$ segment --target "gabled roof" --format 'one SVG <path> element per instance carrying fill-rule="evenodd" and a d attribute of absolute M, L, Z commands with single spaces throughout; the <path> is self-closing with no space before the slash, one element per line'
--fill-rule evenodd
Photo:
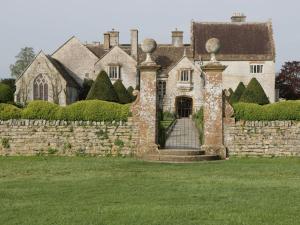
<path fill-rule="evenodd" d="M 275 60 L 275 47 L 273 37 L 272 25 L 271 22 L 259 23 L 249 23 L 245 22 L 239 23 L 220 23 L 198 22 L 192 22 L 192 39 L 193 51 L 195 59 L 199 58 L 200 55 L 203 60 L 208 60 L 209 56 L 204 48 L 207 40 L 214 37 L 219 39 L 221 43 L 221 48 L 216 59 L 229 61 L 234 60 Z"/>
<path fill-rule="evenodd" d="M 53 58 L 49 55 L 46 56 L 48 59 L 57 70 L 67 83 L 67 86 L 78 88 L 80 87 L 78 83 L 75 80 L 69 73 L 65 67 L 57 60 Z"/>

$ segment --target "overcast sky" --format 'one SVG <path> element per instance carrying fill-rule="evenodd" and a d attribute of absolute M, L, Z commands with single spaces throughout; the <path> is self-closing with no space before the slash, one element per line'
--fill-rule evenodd
<path fill-rule="evenodd" d="M 45 53 L 50 54 L 73 35 L 77 36 L 82 42 L 103 41 L 103 33 L 114 28 L 120 31 L 120 43 L 129 43 L 129 29 L 138 27 L 141 40 L 147 37 L 153 38 L 160 43 L 171 43 L 171 30 L 177 28 L 184 31 L 185 42 L 189 44 L 190 36 L 190 20 L 201 21 L 229 21 L 233 12 L 243 12 L 247 17 L 247 21 L 266 21 L 272 18 L 276 48 L 276 67 L 278 71 L 283 62 L 289 60 L 300 60 L 300 0 L 294 0 L 170 0 L 71 0 L 0 0 L 0 78 L 10 77 L 9 65 L 15 62 L 15 57 L 21 48 L 26 46 L 33 47 L 37 53 L 41 48 Z"/>

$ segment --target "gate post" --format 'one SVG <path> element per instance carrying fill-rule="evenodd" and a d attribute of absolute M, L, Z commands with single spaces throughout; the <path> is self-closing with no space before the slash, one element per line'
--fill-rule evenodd
<path fill-rule="evenodd" d="M 220 43 L 218 39 L 214 38 L 208 40 L 206 44 L 206 48 L 207 52 L 211 54 L 211 61 L 201 69 L 205 72 L 205 83 L 204 106 L 204 144 L 202 147 L 206 154 L 211 155 L 218 155 L 222 159 L 226 159 L 226 149 L 224 145 L 223 134 L 223 96 L 222 73 L 227 67 L 218 62 L 217 61 L 215 55 L 220 48 Z"/>
<path fill-rule="evenodd" d="M 145 61 L 141 63 L 138 67 L 140 71 L 140 78 L 139 111 L 139 128 L 140 138 L 138 146 L 138 155 L 142 156 L 146 153 L 152 152 L 158 150 L 157 140 L 158 136 L 158 126 L 157 111 L 158 107 L 157 92 L 157 72 L 160 67 L 152 60 L 151 55 L 156 49 L 156 42 L 152 39 L 145 39 L 142 44 L 142 50 L 148 55 Z"/>

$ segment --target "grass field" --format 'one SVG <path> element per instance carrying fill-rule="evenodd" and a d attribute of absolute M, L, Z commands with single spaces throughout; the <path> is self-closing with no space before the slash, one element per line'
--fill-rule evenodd
<path fill-rule="evenodd" d="M 300 158 L 254 158 L 232 159 L 226 161 L 208 162 L 193 164 L 165 164 L 141 162 L 133 159 L 110 158 L 74 157 L 0 157 L 0 225 L 18 224 L 23 225 L 90 225 L 95 224 L 112 225 L 152 225 L 156 224 L 181 225 L 199 224 L 208 225 L 260 225 L 300 225 Z"/>

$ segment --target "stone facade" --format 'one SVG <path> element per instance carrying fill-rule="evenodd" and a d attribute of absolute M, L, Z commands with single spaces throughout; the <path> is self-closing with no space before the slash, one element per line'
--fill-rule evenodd
<path fill-rule="evenodd" d="M 300 121 L 239 121 L 226 124 L 224 128 L 224 140 L 230 156 L 266 156 L 270 157 L 275 156 L 300 156 Z"/>
<path fill-rule="evenodd" d="M 105 156 L 106 155 L 134 155 L 136 150 L 136 143 L 138 138 L 137 129 L 135 124 L 130 117 L 128 122 L 111 122 L 113 123 L 103 122 L 77 121 L 78 122 L 55 121 L 29 120 L 18 120 L 0 121 L 0 155 L 29 155 L 46 154 L 69 155 L 81 155 L 85 154 Z"/>

